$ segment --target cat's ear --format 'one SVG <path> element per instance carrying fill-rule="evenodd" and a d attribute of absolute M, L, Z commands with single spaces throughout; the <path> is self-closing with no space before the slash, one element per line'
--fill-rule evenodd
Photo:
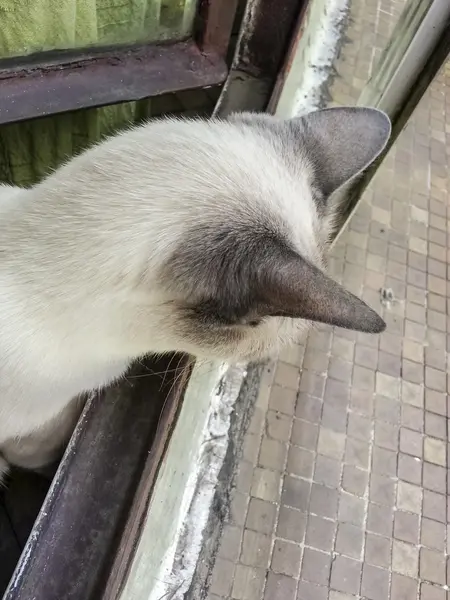
<path fill-rule="evenodd" d="M 272 269 L 259 278 L 260 288 L 258 295 L 262 299 L 261 311 L 264 316 L 280 316 L 310 320 L 353 330 L 370 333 L 379 333 L 384 331 L 386 325 L 382 318 L 370 307 L 329 277 L 318 268 L 299 256 L 295 255 L 279 264 L 277 268 Z"/>
<path fill-rule="evenodd" d="M 304 152 L 312 163 L 315 173 L 316 183 L 324 194 L 328 196 L 367 168 L 383 151 L 390 137 L 391 131 L 391 124 L 387 115 L 383 112 L 372 108 L 358 107 L 343 107 L 320 110 L 288 121 Z"/>

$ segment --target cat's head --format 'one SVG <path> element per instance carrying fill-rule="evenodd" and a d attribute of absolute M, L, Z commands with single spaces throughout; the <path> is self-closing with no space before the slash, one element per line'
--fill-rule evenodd
<path fill-rule="evenodd" d="M 195 218 L 187 218 L 176 244 L 160 270 L 160 279 L 171 307 L 171 338 L 176 337 L 178 346 L 199 356 L 244 359 L 256 358 L 278 350 L 283 344 L 295 340 L 310 322 L 319 322 L 364 332 L 377 333 L 383 331 L 386 324 L 372 309 L 325 274 L 323 270 L 324 258 L 332 220 L 329 198 L 335 191 L 364 170 L 383 150 L 390 136 L 390 121 L 384 113 L 370 108 L 335 108 L 316 112 L 290 120 L 280 120 L 268 115 L 244 113 L 232 116 L 227 122 L 213 121 L 208 124 L 208 151 L 202 154 L 201 176 L 204 181 Z"/>

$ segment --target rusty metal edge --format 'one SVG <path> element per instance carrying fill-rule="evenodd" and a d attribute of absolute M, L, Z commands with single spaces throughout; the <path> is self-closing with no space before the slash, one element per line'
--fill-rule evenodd
<path fill-rule="evenodd" d="M 292 35 L 298 26 L 299 18 L 308 0 L 248 0 L 235 53 L 227 80 L 216 108 L 215 115 L 226 115 L 232 112 L 245 110 L 266 111 L 273 93 L 279 72 L 292 41 Z"/>
<path fill-rule="evenodd" d="M 117 554 L 126 559 L 133 548 L 123 542 L 138 539 L 138 528 L 148 503 L 162 457 L 175 424 L 190 371 L 191 358 L 178 354 L 179 359 L 169 356 L 138 363 L 130 372 L 124 381 L 91 398 L 85 408 L 70 442 L 3 600 L 97 600 L 102 597 L 110 599 L 110 595 L 103 596 L 104 589 L 112 573 Z M 131 535 L 124 535 L 131 527 Z"/>
<path fill-rule="evenodd" d="M 0 70 L 0 125 L 72 111 L 137 100 L 167 93 L 213 86 L 225 82 L 228 72 L 224 58 L 211 49 L 206 53 L 202 52 L 193 40 L 171 44 L 143 46 L 92 54 L 86 57 L 56 63 L 26 66 L 22 65 L 14 69 L 8 68 Z"/>
<path fill-rule="evenodd" d="M 211 51 L 216 53 L 225 58 L 227 54 L 234 21 L 238 5 L 238 0 L 200 0 L 196 25 L 197 27 L 197 37 L 200 48 L 206 53 Z"/>
<path fill-rule="evenodd" d="M 140 537 L 140 532 L 146 517 L 151 500 L 152 493 L 166 452 L 180 412 L 185 391 L 196 361 L 185 355 L 177 366 L 178 372 L 176 383 L 176 388 L 168 399 L 163 408 L 158 425 L 157 432 L 141 474 L 140 481 L 131 505 L 126 525 L 123 531 L 121 540 L 106 582 L 104 591 L 101 597 L 107 600 L 114 600 L 120 597 L 130 569 Z"/>
<path fill-rule="evenodd" d="M 275 112 L 280 98 L 281 92 L 286 82 L 288 76 L 291 70 L 296 53 L 304 32 L 305 18 L 306 12 L 312 0 L 304 0 L 303 4 L 300 8 L 295 28 L 292 35 L 290 44 L 285 56 L 284 61 L 278 75 L 269 101 L 267 107 L 267 112 L 274 114 Z"/>

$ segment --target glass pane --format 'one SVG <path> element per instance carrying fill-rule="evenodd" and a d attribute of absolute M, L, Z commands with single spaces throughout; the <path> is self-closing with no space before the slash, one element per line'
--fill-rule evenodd
<path fill-rule="evenodd" d="M 196 10 L 197 0 L 26 0 L 20 3 L 15 0 L 4 0 L 0 4 L 0 57 L 22 56 L 37 52 L 139 42 L 182 39 L 190 35 Z"/>

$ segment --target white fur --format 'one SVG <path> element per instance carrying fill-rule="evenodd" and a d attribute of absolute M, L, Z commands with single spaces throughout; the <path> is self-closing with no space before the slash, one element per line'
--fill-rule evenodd
<path fill-rule="evenodd" d="M 291 240 L 301 254 L 319 265 L 324 233 L 321 229 L 309 186 L 310 173 L 306 163 L 293 156 L 290 164 L 283 160 L 271 140 L 256 131 L 226 123 L 161 121 L 128 131 L 101 144 L 74 159 L 32 189 L 0 187 L 0 452 L 14 456 L 13 462 L 35 467 L 49 460 L 48 448 L 39 460 L 39 444 L 20 455 L 17 441 L 40 431 L 51 422 L 55 425 L 47 432 L 58 448 L 67 432 L 60 433 L 71 399 L 84 391 L 99 388 L 122 376 L 132 360 L 148 352 L 184 351 L 199 356 L 246 359 L 266 353 L 293 339 L 306 324 L 299 320 L 273 318 L 259 328 L 248 329 L 234 347 L 202 348 L 183 338 L 173 314 L 172 299 L 154 276 L 188 227 L 208 218 L 227 220 L 237 213 L 256 214 L 268 211 L 282 216 L 290 229 Z"/>

